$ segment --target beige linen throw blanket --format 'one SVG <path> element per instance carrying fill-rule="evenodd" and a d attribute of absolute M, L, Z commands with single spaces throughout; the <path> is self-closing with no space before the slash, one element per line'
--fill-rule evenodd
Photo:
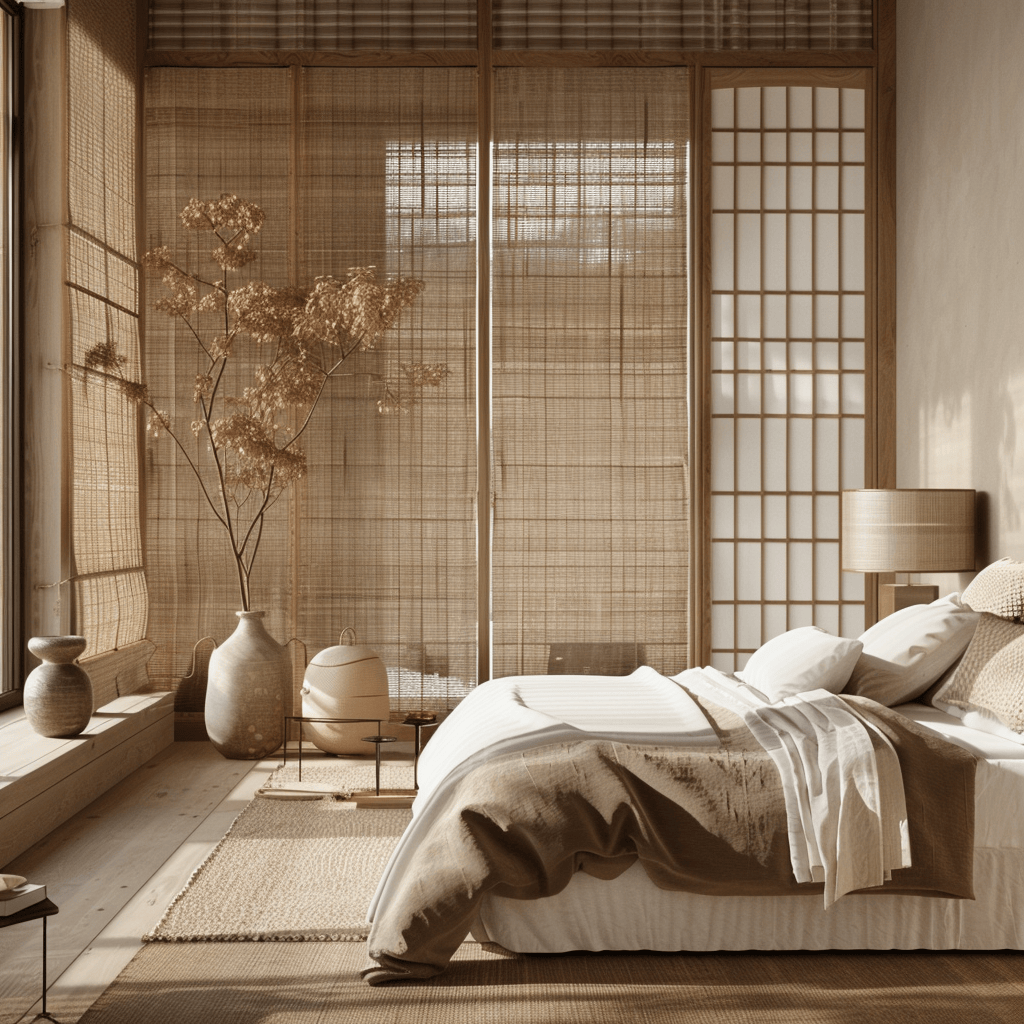
<path fill-rule="evenodd" d="M 622 742 L 605 738 L 566 738 L 504 753 L 473 768 L 434 795 L 442 804 L 432 809 L 431 824 L 387 887 L 387 898 L 374 906 L 364 979 L 371 984 L 432 976 L 442 971 L 471 928 L 479 901 L 485 893 L 530 900 L 558 893 L 578 870 L 606 880 L 615 878 L 637 860 L 657 887 L 711 895 L 778 895 L 823 892 L 822 882 L 796 882 L 791 861 L 786 808 L 778 768 L 736 713 L 695 697 L 717 739 L 703 747 L 657 743 Z M 911 723 L 897 713 L 863 697 L 843 696 L 895 749 L 903 779 L 913 866 L 893 871 L 890 881 L 870 891 L 973 899 L 974 756 Z"/>

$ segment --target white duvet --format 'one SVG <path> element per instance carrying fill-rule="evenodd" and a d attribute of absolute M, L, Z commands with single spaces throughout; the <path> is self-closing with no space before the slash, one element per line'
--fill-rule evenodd
<path fill-rule="evenodd" d="M 791 856 L 796 881 L 824 881 L 826 907 L 850 890 L 883 884 L 895 868 L 909 866 L 905 802 L 897 758 L 888 741 L 876 733 L 841 700 L 823 689 L 772 705 L 739 688 L 733 680 L 712 669 L 693 669 L 671 680 L 646 666 L 627 677 L 567 676 L 520 676 L 492 681 L 476 688 L 435 732 L 419 763 L 420 791 L 413 807 L 413 819 L 386 866 L 368 913 L 370 923 L 409 861 L 417 845 L 445 806 L 455 782 L 490 758 L 520 750 L 587 736 L 623 742 L 686 747 L 717 747 L 721 744 L 702 711 L 686 690 L 740 714 L 779 768 L 785 792 Z"/>

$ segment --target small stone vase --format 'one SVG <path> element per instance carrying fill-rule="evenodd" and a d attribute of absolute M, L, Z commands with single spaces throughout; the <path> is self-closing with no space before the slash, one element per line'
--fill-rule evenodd
<path fill-rule="evenodd" d="M 285 696 L 290 692 L 292 670 L 287 648 L 277 643 L 263 626 L 264 611 L 241 611 L 236 613 L 239 622 L 234 632 L 210 655 L 205 706 L 205 722 L 208 735 L 215 748 L 226 758 L 256 760 L 269 756 L 280 747 L 283 739 Z"/>
<path fill-rule="evenodd" d="M 26 716 L 31 727 L 40 735 L 56 738 L 74 737 L 87 728 L 93 711 L 93 694 L 91 681 L 86 671 L 74 661 L 84 652 L 87 641 L 83 636 L 48 636 L 31 638 L 27 644 L 29 651 L 43 662 L 27 676 L 23 699 Z"/>

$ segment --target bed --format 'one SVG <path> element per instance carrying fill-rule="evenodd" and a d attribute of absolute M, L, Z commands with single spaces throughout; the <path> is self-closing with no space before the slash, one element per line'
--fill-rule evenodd
<path fill-rule="evenodd" d="M 438 731 L 420 762 L 421 791 L 411 824 L 385 872 L 371 908 L 366 979 L 370 984 L 436 975 L 465 934 L 521 952 L 587 950 L 983 949 L 1024 948 L 1024 626 L 1011 620 L 1003 561 L 981 575 L 967 592 L 891 616 L 854 641 L 797 630 L 767 643 L 734 678 L 704 668 L 667 679 L 647 668 L 624 678 L 521 677 L 480 687 L 488 697 L 466 700 Z M 547 836 L 557 830 L 586 835 L 580 850 L 548 855 Z M 592 782 L 597 798 L 562 797 L 566 775 Z M 512 808 L 499 803 L 512 792 Z"/>

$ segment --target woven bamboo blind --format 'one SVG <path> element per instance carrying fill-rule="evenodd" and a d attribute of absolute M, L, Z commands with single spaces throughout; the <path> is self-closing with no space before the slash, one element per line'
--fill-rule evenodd
<path fill-rule="evenodd" d="M 129 0 L 73 0 L 67 12 L 68 214 L 66 242 L 67 360 L 78 369 L 71 384 L 70 416 L 64 440 L 70 468 L 71 500 L 73 628 L 88 639 L 87 655 L 101 653 L 142 639 L 146 634 L 147 590 L 143 567 L 139 511 L 138 420 L 135 406 L 89 367 L 88 351 L 101 344 L 115 347 L 126 359 L 125 373 L 134 380 L 139 376 L 138 289 L 135 236 L 135 123 L 137 94 L 135 56 L 135 5 Z"/>
<path fill-rule="evenodd" d="M 495 675 L 546 672 L 561 655 L 568 666 L 611 675 L 645 662 L 667 672 L 685 668 L 688 571 L 686 186 L 687 78 L 683 69 L 500 69 L 496 77 L 493 240 L 493 658 Z"/>
<path fill-rule="evenodd" d="M 872 46 L 872 0 L 492 0 L 493 44 L 496 48 L 532 50 L 567 49 L 845 49 Z M 149 46 L 156 50 L 320 49 L 331 50 L 463 49 L 477 47 L 477 0 L 182 0 L 151 0 Z"/>

